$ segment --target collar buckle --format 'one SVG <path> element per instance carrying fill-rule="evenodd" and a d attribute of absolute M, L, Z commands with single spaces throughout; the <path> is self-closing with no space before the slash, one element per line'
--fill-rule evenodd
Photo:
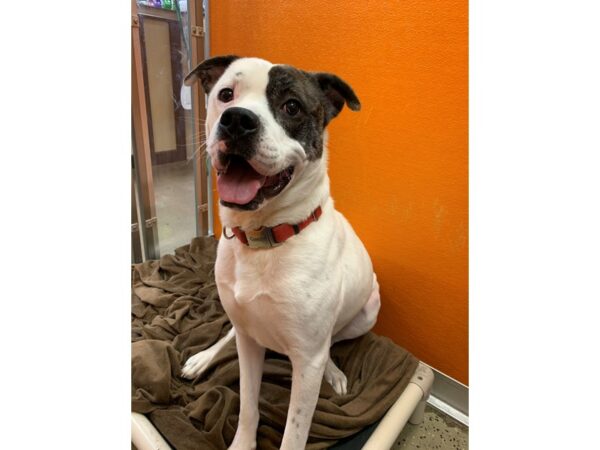
<path fill-rule="evenodd" d="M 262 227 L 256 230 L 250 230 L 245 232 L 249 247 L 252 248 L 261 249 L 272 248 L 281 245 L 281 243 L 277 243 L 273 235 L 271 227 Z"/>

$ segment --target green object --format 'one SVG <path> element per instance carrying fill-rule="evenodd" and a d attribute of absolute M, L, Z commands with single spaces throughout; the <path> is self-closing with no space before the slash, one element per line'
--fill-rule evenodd
<path fill-rule="evenodd" d="M 173 4 L 173 0 L 163 0 L 162 3 L 162 8 L 165 9 L 170 10 L 174 10 Z"/>

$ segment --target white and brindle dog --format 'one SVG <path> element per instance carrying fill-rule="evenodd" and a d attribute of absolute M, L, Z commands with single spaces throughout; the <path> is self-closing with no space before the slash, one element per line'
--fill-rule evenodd
<path fill-rule="evenodd" d="M 275 65 L 262 59 L 224 56 L 205 60 L 185 78 L 188 86 L 199 79 L 208 97 L 206 128 L 207 148 L 217 175 L 221 222 L 225 232 L 219 242 L 215 267 L 216 282 L 222 304 L 234 328 L 212 347 L 191 357 L 182 368 L 183 377 L 194 378 L 204 371 L 218 351 L 235 335 L 240 367 L 240 403 L 239 424 L 230 449 L 252 449 L 256 447 L 256 434 L 259 421 L 258 401 L 266 347 L 288 356 L 293 368 L 290 404 L 281 449 L 304 449 L 324 376 L 339 396 L 347 393 L 347 378 L 330 358 L 330 346 L 336 342 L 361 336 L 374 326 L 380 306 L 379 288 L 369 255 L 347 220 L 334 208 L 327 171 L 327 125 L 347 105 L 352 111 L 360 110 L 360 103 L 350 86 L 334 74 L 306 72 L 287 65 Z"/>

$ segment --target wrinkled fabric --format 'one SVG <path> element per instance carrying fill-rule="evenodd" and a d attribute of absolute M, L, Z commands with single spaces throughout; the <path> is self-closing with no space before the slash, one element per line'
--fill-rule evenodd
<path fill-rule="evenodd" d="M 170 444 L 176 450 L 226 449 L 233 439 L 237 425 L 239 406 L 239 369 L 234 339 L 217 355 L 208 370 L 194 380 L 185 380 L 180 375 L 182 364 L 192 355 L 211 346 L 227 333 L 231 326 L 220 303 L 214 279 L 214 264 L 217 242 L 212 238 L 195 238 L 190 244 L 177 249 L 174 255 L 165 255 L 158 261 L 150 261 L 132 266 L 132 410 L 146 415 Z M 322 383 L 320 396 L 311 426 L 307 450 L 327 448 L 339 440 L 352 435 L 381 418 L 406 387 L 418 364 L 415 357 L 386 338 L 369 333 L 359 338 L 334 344 L 331 351 L 332 359 L 348 378 L 348 395 L 338 396 L 327 382 Z M 286 420 L 291 384 L 291 364 L 286 356 L 267 350 L 260 394 L 260 421 L 257 438 L 258 449 L 279 449 Z"/>

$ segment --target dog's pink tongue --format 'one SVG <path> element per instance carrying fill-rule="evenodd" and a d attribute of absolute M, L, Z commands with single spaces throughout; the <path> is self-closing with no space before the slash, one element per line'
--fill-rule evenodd
<path fill-rule="evenodd" d="M 219 176 L 217 180 L 217 188 L 221 199 L 227 202 L 243 205 L 249 202 L 255 198 L 259 190 L 265 183 L 266 177 L 256 172 L 246 161 L 232 161 L 229 166 L 226 173 Z"/>

